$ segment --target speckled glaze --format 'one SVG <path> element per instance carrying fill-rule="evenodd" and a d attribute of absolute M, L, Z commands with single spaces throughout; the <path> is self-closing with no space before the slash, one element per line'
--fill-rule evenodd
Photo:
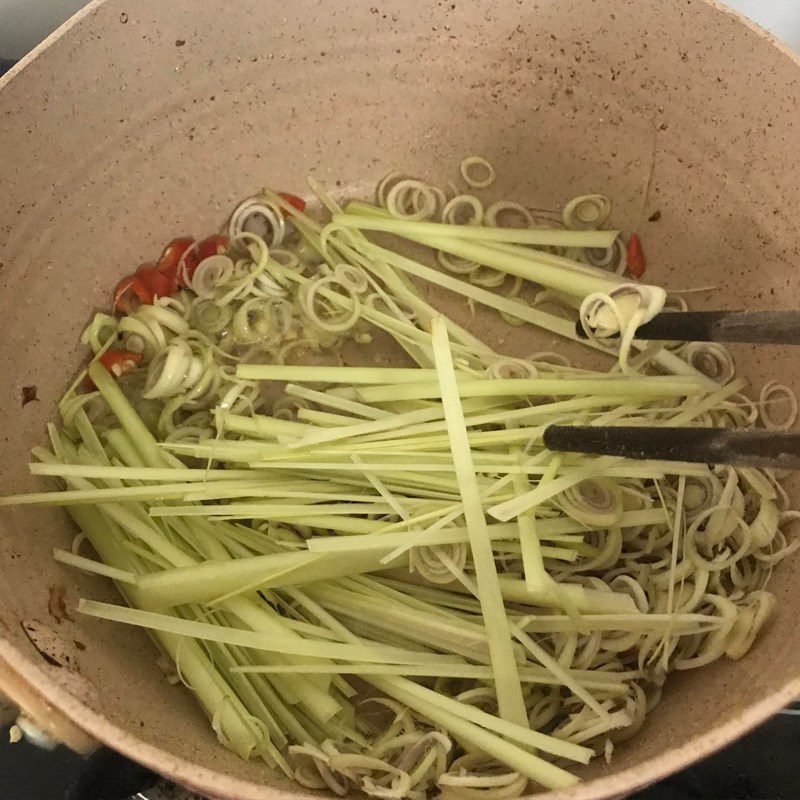
<path fill-rule="evenodd" d="M 76 337 L 93 308 L 106 307 L 112 283 L 176 234 L 216 229 L 236 199 L 265 184 L 297 191 L 311 173 L 343 195 L 356 194 L 391 168 L 406 168 L 439 180 L 455 177 L 462 156 L 479 152 L 495 164 L 500 179 L 491 192 L 548 205 L 579 193 L 601 190 L 615 198 L 614 222 L 643 236 L 651 279 L 672 288 L 715 285 L 714 295 L 698 295 L 694 306 L 788 308 L 800 302 L 798 121 L 800 64 L 763 32 L 706 0 L 459 0 L 421 5 L 400 0 L 241 0 L 234 4 L 213 0 L 109 0 L 91 6 L 0 82 L 0 321 L 2 491 L 34 486 L 23 465 L 82 355 Z M 114 600 L 107 583 L 65 571 L 51 561 L 51 548 L 68 544 L 73 531 L 59 512 L 3 510 L 0 521 L 0 682 L 35 718 L 86 749 L 92 737 L 206 795 L 233 800 L 311 797 L 260 765 L 241 761 L 218 745 L 192 697 L 162 680 L 147 638 L 120 626 L 50 612 L 49 594 L 63 586 L 68 614 L 79 595 Z M 592 764 L 579 788 L 548 796 L 549 800 L 598 800 L 623 795 L 713 752 L 800 694 L 800 597 L 796 590 L 797 560 L 778 569 L 769 586 L 782 602 L 777 617 L 747 658 L 671 677 L 661 705 L 636 740 L 618 748 L 612 765 Z M 797 386 L 796 351 L 737 348 L 738 368 L 757 383 L 769 375 Z M 508 353 L 528 353 L 536 335 L 515 329 L 513 341 L 502 342 L 502 327 L 488 315 L 471 324 Z M 22 386 L 37 385 L 39 401 L 21 407 Z"/>

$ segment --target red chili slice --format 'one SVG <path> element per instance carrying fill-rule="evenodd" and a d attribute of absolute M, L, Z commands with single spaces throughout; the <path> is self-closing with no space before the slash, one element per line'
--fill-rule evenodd
<path fill-rule="evenodd" d="M 179 288 L 179 267 L 181 259 L 193 245 L 195 241 L 193 237 L 181 237 L 172 240 L 165 248 L 156 265 L 156 269 L 162 274 L 166 276 L 169 281 L 170 287 L 170 294 L 174 293 Z M 194 253 L 194 250 L 185 257 L 189 260 Z"/>
<path fill-rule="evenodd" d="M 280 197 L 299 211 L 302 212 L 305 210 L 307 204 L 303 199 L 293 194 L 281 192 L 282 193 L 278 193 Z"/>
<path fill-rule="evenodd" d="M 639 236 L 634 233 L 631 235 L 627 245 L 626 254 L 627 261 L 626 268 L 631 275 L 636 278 L 640 278 L 643 274 L 645 270 L 645 260 L 641 242 Z"/>
<path fill-rule="evenodd" d="M 177 278 L 179 286 L 186 286 L 186 279 L 191 280 L 198 265 L 205 259 L 211 256 L 225 253 L 229 246 L 229 237 L 224 235 L 217 235 L 215 234 L 205 238 L 196 244 L 191 250 L 187 252 L 184 258 L 184 263 L 185 269 L 179 269 Z"/>
<path fill-rule="evenodd" d="M 131 371 L 140 365 L 142 360 L 142 354 L 125 350 L 111 349 L 102 354 L 97 361 L 113 376 L 117 378 Z M 94 390 L 96 387 L 91 378 L 87 377 L 85 383 L 87 389 Z"/>
<path fill-rule="evenodd" d="M 225 253 L 229 246 L 229 237 L 224 235 L 212 235 L 198 242 L 197 251 L 199 262 L 212 255 L 217 255 Z"/>
<path fill-rule="evenodd" d="M 153 298 L 160 297 L 168 297 L 174 290 L 173 285 L 173 281 L 170 276 L 159 271 L 157 267 L 148 264 L 144 264 L 139 267 L 136 272 L 136 276 L 140 279 L 149 290 Z"/>
<path fill-rule="evenodd" d="M 130 314 L 135 312 L 141 304 L 152 304 L 153 300 L 153 293 L 139 275 L 129 275 L 117 284 L 114 294 L 114 309 L 125 314 Z"/>

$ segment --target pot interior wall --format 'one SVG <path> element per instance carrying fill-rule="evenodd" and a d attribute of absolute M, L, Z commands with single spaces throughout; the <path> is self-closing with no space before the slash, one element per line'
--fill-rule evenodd
<path fill-rule="evenodd" d="M 33 487 L 25 469 L 29 447 L 41 441 L 57 400 L 83 357 L 76 337 L 93 309 L 107 307 L 112 284 L 175 235 L 217 229 L 236 200 L 265 184 L 301 193 L 305 176 L 311 173 L 342 197 L 358 195 L 395 167 L 442 182 L 455 177 L 462 157 L 479 152 L 495 165 L 499 178 L 486 196 L 521 199 L 532 206 L 552 207 L 577 194 L 600 190 L 615 199 L 614 224 L 642 235 L 648 258 L 648 279 L 674 289 L 713 286 L 715 291 L 690 295 L 693 308 L 792 307 L 800 297 L 797 239 L 792 212 L 800 203 L 800 182 L 791 141 L 796 141 L 798 65 L 762 35 L 700 0 L 664 4 L 656 0 L 440 3 L 424 9 L 402 2 L 275 3 L 172 2 L 107 0 L 48 48 L 0 91 L 0 186 L 0 262 L 2 491 Z M 277 777 L 222 750 L 186 690 L 166 685 L 145 635 L 70 614 L 78 596 L 114 599 L 112 587 L 55 566 L 50 549 L 68 544 L 73 532 L 60 512 L 3 510 L 0 516 L 0 632 L 8 658 L 39 682 L 47 696 L 117 747 L 152 764 L 161 747 L 160 769 L 196 786 L 213 778 L 218 795 L 257 797 L 252 781 L 285 786 Z M 579 791 L 587 798 L 623 790 L 721 742 L 722 727 L 737 720 L 757 721 L 747 710 L 798 681 L 798 594 L 790 591 L 798 567 L 790 562 L 778 569 L 769 587 L 781 600 L 777 617 L 748 658 L 671 678 L 663 703 L 637 739 L 617 749 L 612 767 L 597 765 L 588 773 L 606 778 Z M 738 369 L 757 388 L 768 376 L 796 385 L 797 362 L 789 350 L 734 348 Z M 504 325 L 487 313 L 469 324 L 502 352 L 521 355 L 560 344 L 519 328 L 504 342 Z M 22 386 L 37 386 L 39 401 L 21 405 Z M 68 617 L 49 604 L 63 587 Z M 449 310 L 468 318 L 465 309 L 436 294 Z"/>

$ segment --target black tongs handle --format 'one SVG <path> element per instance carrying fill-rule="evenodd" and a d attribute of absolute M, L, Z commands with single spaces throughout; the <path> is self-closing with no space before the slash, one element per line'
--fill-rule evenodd
<path fill-rule="evenodd" d="M 638 328 L 636 338 L 643 340 L 726 342 L 800 345 L 800 311 L 695 311 L 691 312 L 662 312 Z M 582 326 L 578 321 L 576 331 L 580 337 L 587 338 Z"/>
<path fill-rule="evenodd" d="M 617 456 L 640 460 L 659 460 L 744 466 L 767 467 L 800 470 L 800 431 L 736 430 L 691 427 L 585 426 L 563 426 L 551 425 L 544 431 L 544 445 L 551 450 Z"/>

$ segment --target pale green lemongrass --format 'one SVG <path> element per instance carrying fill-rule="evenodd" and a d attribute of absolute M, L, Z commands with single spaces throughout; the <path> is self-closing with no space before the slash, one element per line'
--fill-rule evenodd
<path fill-rule="evenodd" d="M 66 565 L 71 566 L 83 571 L 105 576 L 122 583 L 129 584 L 136 584 L 137 580 L 136 574 L 132 572 L 114 567 L 104 563 L 93 560 L 59 548 L 54 548 L 53 552 L 53 556 L 55 560 Z"/>
<path fill-rule="evenodd" d="M 398 531 L 385 533 L 378 528 L 375 533 L 356 536 L 313 538 L 308 541 L 308 547 L 311 552 L 336 552 L 391 548 L 403 545 L 412 531 Z M 544 541 L 561 541 L 561 536 L 589 532 L 592 528 L 567 517 L 537 519 L 537 535 Z M 425 546 L 438 546 L 468 542 L 468 532 L 465 526 L 447 526 L 430 533 L 424 540 Z M 646 510 L 624 512 L 619 524 L 624 528 L 658 524 L 664 522 L 664 515 L 662 509 L 644 509 Z M 517 538 L 519 529 L 516 523 L 496 523 L 486 526 L 491 542 Z"/>
<path fill-rule="evenodd" d="M 566 771 L 530 753 L 530 748 L 586 763 L 592 754 L 592 750 L 575 751 L 561 746 L 569 743 L 556 744 L 551 737 L 535 732 L 493 716 L 471 705 L 460 703 L 402 678 L 378 676 L 370 676 L 368 681 L 390 696 L 402 702 L 452 733 L 458 740 L 507 764 L 522 774 L 550 789 L 565 788 L 577 782 L 576 778 Z M 494 731 L 515 742 L 520 742 L 526 749 L 517 746 L 498 735 L 489 735 Z"/>
<path fill-rule="evenodd" d="M 489 681 L 493 678 L 492 667 L 471 664 L 419 665 L 396 664 L 352 663 L 321 664 L 317 663 L 294 663 L 290 665 L 260 665 L 233 667 L 232 672 L 250 674 L 290 674 L 294 670 L 302 674 L 386 675 L 398 675 L 404 677 L 447 677 Z M 624 693 L 626 689 L 623 680 L 615 680 L 617 674 L 598 670 L 582 671 L 572 670 L 568 673 L 583 681 L 584 685 L 598 691 L 617 693 Z M 562 686 L 561 682 L 545 669 L 536 665 L 520 667 L 519 674 L 523 683 L 551 686 Z"/>
<path fill-rule="evenodd" d="M 166 468 L 152 467 L 107 466 L 103 465 L 53 462 L 49 463 L 34 463 L 29 464 L 30 473 L 34 475 L 69 478 L 74 477 L 105 480 L 146 481 L 169 483 L 176 481 L 194 482 L 238 480 L 253 479 L 252 471 L 245 469 Z"/>
<path fill-rule="evenodd" d="M 585 231 L 551 228 L 508 228 L 465 225 L 371 217 L 354 214 L 334 214 L 331 225 L 361 230 L 380 231 L 403 235 L 407 232 L 420 235 L 445 236 L 468 240 L 502 242 L 543 246 L 594 248 L 607 248 L 611 246 L 618 235 L 617 231 L 595 230 Z"/>
<path fill-rule="evenodd" d="M 440 317 L 432 321 L 432 344 L 440 394 L 451 442 L 451 448 L 467 526 L 484 622 L 487 631 L 500 715 L 505 720 L 524 726 L 528 724 L 502 595 L 499 586 L 497 572 L 492 553 L 469 443 L 459 393 L 446 327 Z"/>
<path fill-rule="evenodd" d="M 307 551 L 289 552 L 224 561 L 207 561 L 184 568 L 172 569 L 141 576 L 138 583 L 140 595 L 149 607 L 166 607 L 193 602 L 206 602 L 235 591 L 242 586 L 248 586 L 263 578 L 260 588 L 266 589 L 274 586 L 273 580 L 277 580 L 279 585 L 296 586 L 362 572 L 381 570 L 381 557 L 387 553 L 385 549 L 363 553 L 319 554 Z M 294 573 L 286 573 L 288 567 L 294 568 Z"/>
<path fill-rule="evenodd" d="M 243 629 L 184 619 L 168 614 L 142 610 L 95 601 L 81 599 L 78 604 L 77 612 L 90 616 L 184 637 L 233 645 L 266 652 L 308 657 L 320 657 L 320 644 L 324 649 L 325 658 L 383 663 L 405 663 L 410 664 L 451 661 L 452 657 L 426 654 L 380 645 L 371 646 L 315 641 L 298 637 L 279 636 Z"/>
<path fill-rule="evenodd" d="M 462 379 L 457 383 L 461 397 L 540 397 L 584 395 L 644 398 L 648 399 L 697 395 L 708 391 L 708 385 L 703 381 L 687 377 L 658 376 L 638 377 L 619 377 L 603 376 L 578 379 L 541 378 L 501 379 L 488 380 L 478 379 Z M 358 395 L 367 403 L 401 399 L 428 399 L 440 397 L 438 386 L 433 381 L 423 381 L 414 383 L 369 386 L 358 390 Z"/>

